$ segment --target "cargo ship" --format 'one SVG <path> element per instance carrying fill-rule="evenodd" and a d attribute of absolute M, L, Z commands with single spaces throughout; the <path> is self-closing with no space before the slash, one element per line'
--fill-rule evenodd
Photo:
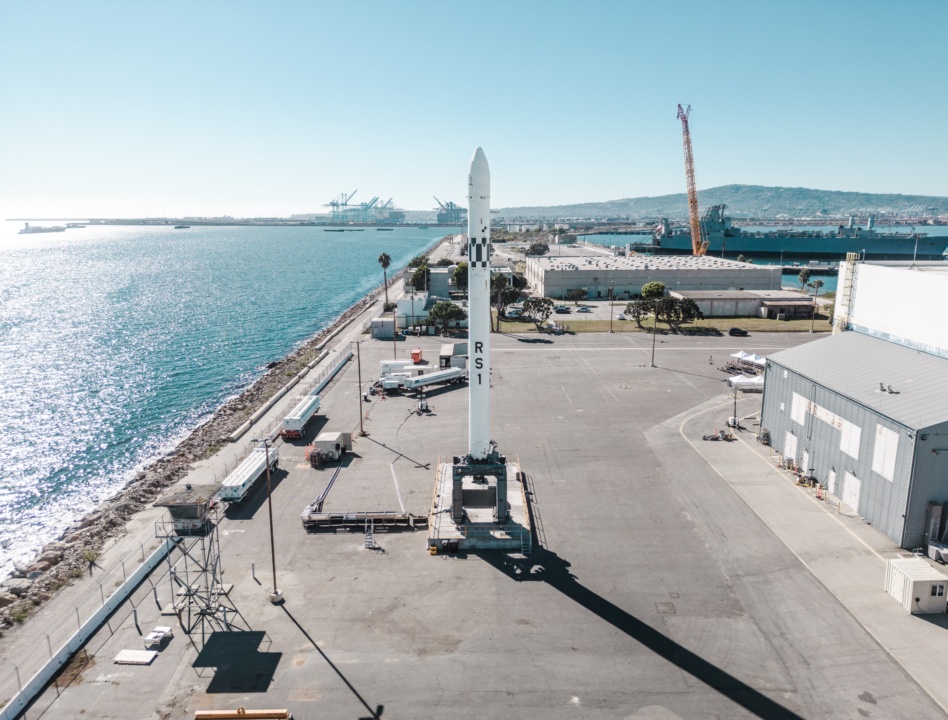
<path fill-rule="evenodd" d="M 67 228 L 64 226 L 32 226 L 26 222 L 24 228 L 19 231 L 19 234 L 32 234 L 41 233 L 64 232 Z"/>
<path fill-rule="evenodd" d="M 926 233 L 877 232 L 874 228 L 874 218 L 870 217 L 866 228 L 857 226 L 851 216 L 848 225 L 841 225 L 834 231 L 796 230 L 748 231 L 732 226 L 730 217 L 725 215 L 726 204 L 709 206 L 702 219 L 702 230 L 708 243 L 707 255 L 744 255 L 750 258 L 775 257 L 790 258 L 794 257 L 844 259 L 847 253 L 859 253 L 863 258 L 881 260 L 943 260 L 948 252 L 948 236 L 930 236 Z M 692 254 L 691 230 L 686 227 L 672 227 L 666 218 L 662 220 L 652 237 L 652 244 L 640 244 L 632 249 L 659 254 Z"/>

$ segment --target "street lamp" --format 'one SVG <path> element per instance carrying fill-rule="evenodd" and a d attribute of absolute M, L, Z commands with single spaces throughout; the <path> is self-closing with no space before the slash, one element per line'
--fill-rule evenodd
<path fill-rule="evenodd" d="M 656 367 L 654 362 L 655 356 L 655 349 L 657 330 L 657 311 L 658 297 L 653 300 L 653 337 L 651 358 L 650 367 Z"/>
<path fill-rule="evenodd" d="M 357 358 L 358 382 L 358 396 L 359 410 L 360 436 L 366 436 L 363 425 L 363 398 L 361 368 L 361 342 L 356 340 Z"/>
<path fill-rule="evenodd" d="M 613 331 L 614 301 L 614 280 L 611 280 L 610 289 L 610 312 L 609 310 L 610 318 L 610 333 L 614 332 Z"/>
<path fill-rule="evenodd" d="M 255 438 L 252 442 L 262 442 L 265 448 L 266 475 L 267 487 L 267 499 L 269 519 L 269 525 L 273 582 L 273 590 L 269 595 L 270 602 L 274 604 L 280 604 L 283 600 L 283 594 L 278 588 L 276 571 L 272 503 L 272 495 L 271 478 L 269 458 L 269 447 L 271 442 L 269 438 L 259 439 Z"/>
<path fill-rule="evenodd" d="M 821 280 L 819 285 L 815 282 L 811 284 L 814 289 L 813 309 L 811 313 L 811 324 L 810 333 L 814 332 L 814 328 L 815 316 L 817 308 L 818 298 L 818 293 L 819 289 L 822 284 Z"/>

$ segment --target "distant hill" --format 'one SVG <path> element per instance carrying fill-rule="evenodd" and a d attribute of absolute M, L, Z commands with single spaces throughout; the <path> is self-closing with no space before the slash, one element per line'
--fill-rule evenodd
<path fill-rule="evenodd" d="M 728 205 L 728 214 L 735 218 L 752 218 L 767 219 L 841 217 L 865 214 L 915 216 L 948 213 L 948 198 L 936 196 L 864 193 L 734 184 L 699 191 L 699 203 L 703 213 L 708 206 L 721 203 Z M 506 218 L 564 219 L 569 218 L 604 219 L 609 218 L 636 219 L 651 219 L 659 217 L 682 218 L 687 216 L 687 197 L 685 192 L 662 196 L 621 199 L 603 202 L 543 207 L 513 207 L 499 209 L 499 215 Z"/>

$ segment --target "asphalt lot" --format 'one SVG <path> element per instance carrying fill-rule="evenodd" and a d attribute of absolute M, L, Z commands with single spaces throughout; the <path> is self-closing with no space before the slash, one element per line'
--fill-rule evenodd
<path fill-rule="evenodd" d="M 502 452 L 517 458 L 528 476 L 541 550 L 526 558 L 497 554 L 428 556 L 424 530 L 375 534 L 380 550 L 366 549 L 362 532 L 304 533 L 298 516 L 325 486 L 334 470 L 310 468 L 303 460 L 303 441 L 283 446 L 273 494 L 278 584 L 287 599 L 281 607 L 266 601 L 271 582 L 267 508 L 262 487 L 221 524 L 222 559 L 231 596 L 249 632 L 208 634 L 204 639 L 176 634 L 150 666 L 116 666 L 111 659 L 123 648 L 141 648 L 140 632 L 128 618 L 93 639 L 97 659 L 76 685 L 47 691 L 40 703 L 47 718 L 186 718 L 197 709 L 289 707 L 297 718 L 527 718 L 942 717 L 942 710 L 734 488 L 743 471 L 727 478 L 719 469 L 757 461 L 749 444 L 700 444 L 700 435 L 721 427 L 732 411 L 717 364 L 737 349 L 765 355 L 821 336 L 761 333 L 749 338 L 664 336 L 657 345 L 656 368 L 650 368 L 651 336 L 637 334 L 493 335 L 492 432 Z M 326 501 L 326 511 L 399 510 L 398 488 L 408 512 L 427 514 L 438 460 L 466 451 L 467 395 L 463 385 L 429 393 L 430 415 L 414 414 L 415 400 L 404 396 L 362 402 L 354 362 L 325 393 L 319 420 L 309 428 L 308 440 L 323 429 L 358 433 L 360 412 L 369 437 L 358 438 Z M 435 361 L 441 337 L 407 341 L 362 343 L 363 384 L 377 375 L 378 361 L 418 345 Z M 138 619 L 142 630 L 164 623 L 155 604 L 142 603 Z M 741 398 L 738 415 L 749 416 L 759 407 L 759 395 Z"/>

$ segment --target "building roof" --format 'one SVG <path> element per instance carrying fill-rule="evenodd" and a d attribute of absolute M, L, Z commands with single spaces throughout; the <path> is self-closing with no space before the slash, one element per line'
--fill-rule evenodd
<path fill-rule="evenodd" d="M 881 261 L 869 260 L 862 263 L 869 265 L 878 265 L 897 269 L 910 270 L 914 272 L 939 273 L 948 273 L 948 263 L 942 260 L 928 261 Z"/>
<path fill-rule="evenodd" d="M 780 266 L 757 265 L 709 256 L 667 255 L 652 256 L 638 255 L 625 256 L 597 255 L 595 256 L 548 256 L 528 258 L 549 271 L 568 270 L 598 272 L 605 270 L 654 270 L 715 269 L 758 274 L 769 271 L 780 273 Z"/>
<path fill-rule="evenodd" d="M 860 333 L 850 331 L 769 355 L 768 360 L 820 384 L 910 428 L 921 429 L 948 421 L 948 360 Z M 880 383 L 892 388 L 894 392 L 880 391 Z"/>
<path fill-rule="evenodd" d="M 803 302 L 812 303 L 812 298 L 803 295 L 796 291 L 774 290 L 670 290 L 671 294 L 695 300 L 763 300 L 777 302 Z"/>

